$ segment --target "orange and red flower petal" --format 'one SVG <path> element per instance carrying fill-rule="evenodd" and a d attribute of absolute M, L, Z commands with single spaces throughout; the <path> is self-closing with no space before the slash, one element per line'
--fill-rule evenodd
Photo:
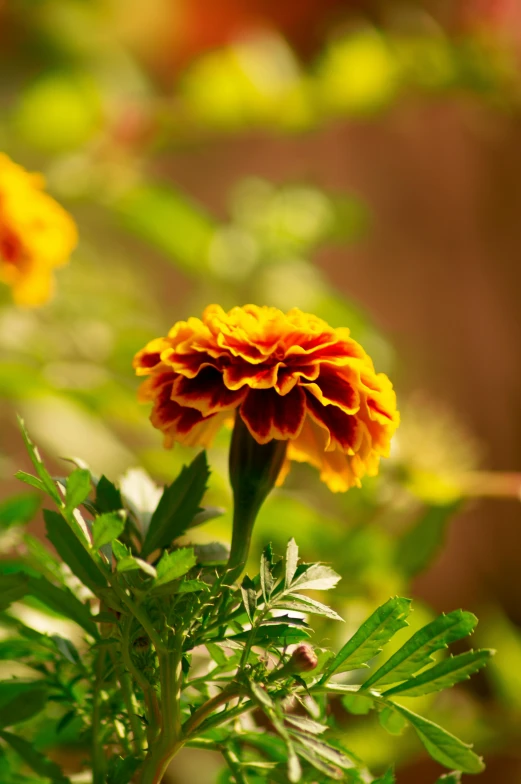
<path fill-rule="evenodd" d="M 324 405 L 312 394 L 308 392 L 306 396 L 307 409 L 310 415 L 317 424 L 325 429 L 329 435 L 325 449 L 332 452 L 337 446 L 343 451 L 352 454 L 358 450 L 363 438 L 363 424 L 357 416 L 348 414 L 334 404 Z"/>
<path fill-rule="evenodd" d="M 223 375 L 215 367 L 206 366 L 192 379 L 178 374 L 172 393 L 173 399 L 181 405 L 197 409 L 205 416 L 221 411 L 236 408 L 242 401 L 246 394 L 246 389 L 233 390 L 227 387 L 223 380 Z"/>
<path fill-rule="evenodd" d="M 286 395 L 281 396 L 274 390 L 260 390 L 250 389 L 240 409 L 240 415 L 246 424 L 253 437 L 260 443 L 266 443 L 273 439 L 292 439 L 297 437 L 303 425 L 306 413 L 306 405 L 304 392 L 300 387 L 296 387 Z"/>

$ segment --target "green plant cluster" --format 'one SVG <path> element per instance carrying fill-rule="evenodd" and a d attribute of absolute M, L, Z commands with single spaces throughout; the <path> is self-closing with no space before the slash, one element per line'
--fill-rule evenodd
<path fill-rule="evenodd" d="M 35 781 L 72 782 L 69 776 L 31 740 L 31 727 L 40 721 L 53 722 L 56 740 L 74 728 L 75 736 L 89 746 L 93 784 L 158 784 L 174 755 L 185 746 L 220 752 L 227 766 L 222 782 L 311 782 L 319 780 L 390 784 L 396 780 L 391 769 L 378 778 L 344 745 L 346 734 L 339 732 L 339 709 L 357 715 L 376 710 L 382 727 L 394 735 L 410 724 L 431 756 L 452 772 L 437 780 L 449 784 L 459 781 L 461 773 L 479 773 L 484 765 L 469 745 L 411 709 L 406 700 L 447 689 L 484 666 L 493 651 L 486 649 L 445 656 L 446 647 L 470 635 L 477 623 L 475 616 L 461 610 L 443 614 L 417 631 L 386 657 L 382 650 L 407 624 L 411 600 L 395 596 L 376 609 L 336 653 L 312 644 L 312 620 L 316 615 L 341 624 L 343 618 L 316 597 L 335 587 L 341 577 L 326 563 L 301 563 L 295 540 L 289 540 L 284 558 L 275 555 L 269 545 L 262 554 L 259 574 L 231 586 L 223 547 L 187 544 L 190 531 L 221 511 L 201 506 L 210 473 L 204 451 L 196 456 L 153 504 L 144 496 L 141 504 L 131 503 L 114 483 L 79 466 L 65 479 L 51 477 L 22 424 L 24 438 L 36 475 L 18 472 L 18 478 L 45 494 L 55 507 L 44 511 L 46 533 L 59 558 L 26 533 L 21 556 L 0 562 L 1 659 L 22 662 L 35 672 L 34 678 L 14 678 L 0 682 L 0 771 L 4 784 L 28 784 Z M 19 601 L 74 623 L 78 633 L 69 637 L 35 630 L 15 612 Z M 3 528 L 25 524 L 37 510 L 32 496 L 22 495 L 3 505 L 0 516 Z"/>

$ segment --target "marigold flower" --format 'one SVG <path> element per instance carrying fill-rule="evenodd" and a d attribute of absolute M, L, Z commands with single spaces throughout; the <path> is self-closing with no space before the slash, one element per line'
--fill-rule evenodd
<path fill-rule="evenodd" d="M 43 191 L 44 181 L 42 175 L 29 173 L 13 162 L 5 154 L 0 154 L 0 280 L 11 286 L 15 302 L 24 305 L 40 305 L 49 299 L 53 286 L 52 270 L 67 263 L 71 252 L 77 243 L 77 230 L 72 218 L 53 198 Z"/>
<path fill-rule="evenodd" d="M 219 427 L 237 411 L 255 440 L 262 445 L 274 439 L 288 441 L 284 476 L 291 460 L 309 463 L 319 469 L 321 478 L 335 492 L 359 485 L 362 476 L 377 474 L 380 456 L 388 456 L 391 438 L 399 422 L 394 390 L 386 374 L 376 374 L 371 359 L 345 328 L 334 329 L 321 319 L 294 308 L 286 314 L 275 308 L 250 305 L 234 308 L 227 313 L 217 304 L 205 308 L 202 320 L 193 318 L 175 324 L 167 336 L 153 340 L 135 356 L 134 365 L 138 376 L 148 376 L 140 388 L 140 400 L 153 402 L 151 422 L 165 434 L 165 446 L 170 448 L 175 440 L 188 445 L 208 446 Z"/>

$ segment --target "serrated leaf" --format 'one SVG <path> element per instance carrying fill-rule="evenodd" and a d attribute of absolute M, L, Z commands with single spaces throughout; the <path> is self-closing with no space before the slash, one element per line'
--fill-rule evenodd
<path fill-rule="evenodd" d="M 455 656 L 451 656 L 416 676 L 383 692 L 383 696 L 388 697 L 397 693 L 403 696 L 420 696 L 450 687 L 463 680 L 467 679 L 475 672 L 485 665 L 494 652 L 488 648 L 476 651 L 471 651 Z"/>
<path fill-rule="evenodd" d="M 66 510 L 71 511 L 82 504 L 88 497 L 91 490 L 91 478 L 90 471 L 79 468 L 72 472 L 67 479 L 66 490 Z"/>
<path fill-rule="evenodd" d="M 246 575 L 245 575 L 241 584 L 240 588 L 244 606 L 249 619 L 252 624 L 255 613 L 257 600 L 255 587 L 253 581 Z"/>
<path fill-rule="evenodd" d="M 120 491 L 117 488 L 105 475 L 102 475 L 99 480 L 96 486 L 95 506 L 100 513 L 104 513 L 115 512 L 123 508 L 123 505 Z"/>
<path fill-rule="evenodd" d="M 15 525 L 22 525 L 31 521 L 40 507 L 41 500 L 39 495 L 32 493 L 21 493 L 23 494 L 14 495 L 0 503 L 0 528 L 5 530 Z"/>
<path fill-rule="evenodd" d="M 94 549 L 98 549 L 112 542 L 119 537 L 124 530 L 126 523 L 125 515 L 112 512 L 110 513 L 105 513 L 95 518 L 92 528 L 93 544 Z"/>
<path fill-rule="evenodd" d="M 199 453 L 189 466 L 184 466 L 179 475 L 170 486 L 166 487 L 156 509 L 151 518 L 141 554 L 145 557 L 155 550 L 162 547 L 168 547 L 174 539 L 182 535 L 187 529 L 195 516 L 200 510 L 200 505 L 205 492 L 210 472 L 207 463 L 206 452 Z"/>
<path fill-rule="evenodd" d="M 465 773 L 474 774 L 482 772 L 484 765 L 482 759 L 472 751 L 471 745 L 465 743 L 433 722 L 422 717 L 399 704 L 393 702 L 393 707 L 403 715 L 415 730 L 426 749 L 433 759 L 448 768 L 454 768 Z"/>
<path fill-rule="evenodd" d="M 289 588 L 293 580 L 297 568 L 298 560 L 298 547 L 293 537 L 291 538 L 287 545 L 285 563 L 285 587 Z"/>
<path fill-rule="evenodd" d="M 311 598 L 297 594 L 289 594 L 287 598 L 283 598 L 279 604 L 278 602 L 275 606 L 280 609 L 285 609 L 307 613 L 316 614 L 325 617 L 343 622 L 345 620 L 331 608 Z"/>
<path fill-rule="evenodd" d="M 5 731 L 0 731 L 0 737 L 20 756 L 24 763 L 37 773 L 40 776 L 50 780 L 55 784 L 70 784 L 70 780 L 64 775 L 60 767 L 54 762 L 48 759 L 35 748 L 33 744 L 21 737 Z"/>
<path fill-rule="evenodd" d="M 294 714 L 285 714 L 284 717 L 285 721 L 289 723 L 298 729 L 303 732 L 319 735 L 328 729 L 327 725 L 321 724 L 307 717 Z"/>
<path fill-rule="evenodd" d="M 300 743 L 296 743 L 296 750 L 300 757 L 304 759 L 327 778 L 335 780 L 344 780 L 344 774 L 341 769 L 329 763 L 308 747 Z"/>
<path fill-rule="evenodd" d="M 449 644 L 470 634 L 474 629 L 477 623 L 477 618 L 471 613 L 459 609 L 450 613 L 441 615 L 433 621 L 420 629 L 384 664 L 371 675 L 363 685 L 364 690 L 377 684 L 381 686 L 398 682 L 406 679 L 429 664 L 433 661 L 432 654 L 437 651 L 446 648 Z"/>
<path fill-rule="evenodd" d="M 396 633 L 407 625 L 406 619 L 410 612 L 410 600 L 400 597 L 394 597 L 378 608 L 362 625 L 359 629 L 342 648 L 327 668 L 321 680 L 325 680 L 333 674 L 366 667 L 368 662 L 381 651 L 384 645 L 391 640 Z"/>
<path fill-rule="evenodd" d="M 196 560 L 193 548 L 182 548 L 169 553 L 164 553 L 157 565 L 157 577 L 153 586 L 156 587 L 180 578 L 196 565 Z"/>
<path fill-rule="evenodd" d="M 14 680 L 0 682 L 0 728 L 11 726 L 27 720 L 44 709 L 48 691 L 46 685 L 40 681 L 27 682 Z"/>
<path fill-rule="evenodd" d="M 273 557 L 271 545 L 267 545 L 263 551 L 260 564 L 260 578 L 261 588 L 264 600 L 267 604 L 273 590 L 274 584 L 274 580 L 271 571 Z"/>
<path fill-rule="evenodd" d="M 47 537 L 55 548 L 61 558 L 82 583 L 95 593 L 101 588 L 107 587 L 107 583 L 104 576 L 88 551 L 60 513 L 45 509 L 43 513 L 46 529 Z"/>
<path fill-rule="evenodd" d="M 184 580 L 179 584 L 177 592 L 180 593 L 191 593 L 195 592 L 204 591 L 208 592 L 210 589 L 209 585 L 203 581 L 195 579 L 193 580 Z"/>
<path fill-rule="evenodd" d="M 335 587 L 335 586 L 341 578 L 333 569 L 320 563 L 316 563 L 306 567 L 300 574 L 298 573 L 302 566 L 297 569 L 297 575 L 292 584 L 292 590 L 329 590 Z"/>
<path fill-rule="evenodd" d="M 290 730 L 291 734 L 293 738 L 298 738 L 301 743 L 305 744 L 306 748 L 311 749 L 324 759 L 336 766 L 345 770 L 349 770 L 355 767 L 354 761 L 341 751 L 326 743 L 322 740 L 296 730 Z"/>
<path fill-rule="evenodd" d="M 30 438 L 23 419 L 18 415 L 18 420 L 24 442 L 29 456 L 39 478 L 47 493 L 59 504 L 61 504 L 61 499 L 55 483 L 52 479 L 50 475 L 46 470 L 37 448 L 33 443 Z"/>

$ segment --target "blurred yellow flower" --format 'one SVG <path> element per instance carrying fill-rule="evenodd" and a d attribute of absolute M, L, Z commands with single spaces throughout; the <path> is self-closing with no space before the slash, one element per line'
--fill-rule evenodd
<path fill-rule="evenodd" d="M 174 324 L 167 337 L 154 339 L 135 356 L 134 365 L 137 375 L 149 377 L 140 388 L 140 400 L 153 402 L 152 423 L 165 434 L 165 446 L 170 447 L 175 440 L 188 445 L 208 445 L 219 428 L 237 412 L 256 441 L 263 445 L 274 439 L 288 441 L 286 463 L 281 473 L 285 476 L 291 460 L 309 463 L 319 469 L 322 480 L 334 491 L 344 491 L 353 486 L 359 486 L 362 476 L 377 474 L 380 456 L 388 456 L 392 436 L 399 422 L 394 391 L 387 376 L 375 373 L 372 361 L 361 346 L 351 338 L 347 328 L 334 329 L 320 319 L 295 308 L 285 314 L 276 308 L 251 305 L 236 307 L 227 313 L 219 305 L 209 305 L 204 312 L 202 320 L 195 318 Z"/>
<path fill-rule="evenodd" d="M 4 154 L 0 154 L 0 279 L 12 287 L 13 297 L 17 304 L 32 306 L 40 305 L 48 300 L 53 290 L 53 269 L 66 264 L 77 242 L 77 230 L 74 222 L 68 213 L 50 196 L 44 192 L 44 181 L 42 175 L 29 173 L 13 162 Z"/>

